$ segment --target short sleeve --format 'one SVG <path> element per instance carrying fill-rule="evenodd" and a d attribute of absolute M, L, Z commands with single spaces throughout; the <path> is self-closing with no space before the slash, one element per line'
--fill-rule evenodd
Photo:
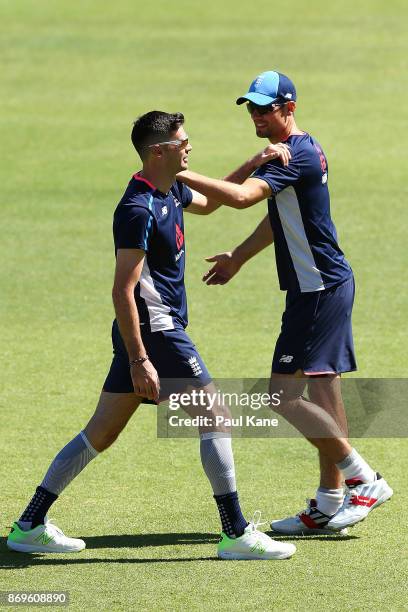
<path fill-rule="evenodd" d="M 178 198 L 181 203 L 183 208 L 187 208 L 191 203 L 193 199 L 193 194 L 191 190 L 188 186 L 184 184 L 177 180 L 174 187 L 176 193 L 176 197 Z"/>
<path fill-rule="evenodd" d="M 275 159 L 259 167 L 252 176 L 252 178 L 257 178 L 266 181 L 275 195 L 287 187 L 294 184 L 300 177 L 300 170 L 298 165 L 292 161 L 286 167 L 282 165 L 281 161 L 279 159 Z"/>
<path fill-rule="evenodd" d="M 114 224 L 114 239 L 116 249 L 127 248 L 141 249 L 148 252 L 153 230 L 153 216 L 146 208 L 134 206 L 127 211 L 123 218 L 119 222 Z"/>

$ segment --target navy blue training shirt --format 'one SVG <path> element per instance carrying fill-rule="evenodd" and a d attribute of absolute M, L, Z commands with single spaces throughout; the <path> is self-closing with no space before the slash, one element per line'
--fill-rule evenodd
<path fill-rule="evenodd" d="M 116 255 L 118 249 L 124 248 L 143 249 L 146 254 L 140 279 L 135 288 L 135 297 L 141 324 L 150 326 L 152 332 L 162 331 L 187 326 L 187 305 L 184 281 L 185 253 L 183 211 L 192 201 L 192 192 L 188 187 L 177 181 L 172 186 L 168 194 L 163 193 L 155 188 L 151 183 L 136 174 L 132 177 L 126 190 L 114 213 L 113 230 Z"/>
<path fill-rule="evenodd" d="M 292 157 L 288 166 L 284 167 L 277 158 L 259 167 L 252 176 L 267 182 L 272 191 L 272 197 L 268 199 L 268 211 L 273 232 L 277 269 L 281 290 L 308 292 L 319 291 L 341 283 L 351 277 L 352 271 L 337 242 L 337 233 L 330 214 L 330 199 L 328 187 L 328 168 L 326 158 L 319 144 L 308 133 L 292 135 L 285 141 L 290 147 Z"/>

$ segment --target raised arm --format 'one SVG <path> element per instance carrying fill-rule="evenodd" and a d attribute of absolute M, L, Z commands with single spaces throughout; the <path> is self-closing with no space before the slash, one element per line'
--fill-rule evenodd
<path fill-rule="evenodd" d="M 214 179 L 189 171 L 183 171 L 177 175 L 178 180 L 188 185 L 193 190 L 193 200 L 185 211 L 203 215 L 212 213 L 223 204 L 237 209 L 246 208 L 270 196 L 272 191 L 265 182 L 258 179 L 248 179 L 253 172 L 260 166 L 270 160 L 279 158 L 285 167 L 289 164 L 291 157 L 289 147 L 281 142 L 275 145 L 271 144 L 248 160 L 222 180 Z"/>
<path fill-rule="evenodd" d="M 218 254 L 212 257 L 207 258 L 206 261 L 215 262 L 215 265 L 204 275 L 202 280 L 208 285 L 225 284 L 235 275 L 246 262 L 272 243 L 274 238 L 268 215 L 266 215 L 249 237 L 246 239 L 232 251 Z"/>
<path fill-rule="evenodd" d="M 118 249 L 112 297 L 119 329 L 127 350 L 130 362 L 129 366 L 135 391 L 139 395 L 158 402 L 159 396 L 159 382 L 157 372 L 149 360 L 141 337 L 139 316 L 134 296 L 134 288 L 139 281 L 144 262 L 145 252 L 140 249 Z"/>
<path fill-rule="evenodd" d="M 209 198 L 192 188 L 193 199 L 190 205 L 186 209 L 186 211 L 194 214 L 206 215 L 210 214 L 219 208 L 223 204 L 217 200 Z M 258 167 L 255 163 L 255 157 L 254 159 L 249 160 L 222 180 L 222 182 L 230 182 L 236 184 L 242 184 L 255 170 Z M 188 184 L 187 180 L 183 180 L 185 173 L 184 171 L 178 175 L 179 180 Z"/>
<path fill-rule="evenodd" d="M 237 185 L 226 181 L 210 178 L 191 171 L 185 171 L 180 179 L 191 188 L 198 191 L 204 195 L 210 200 L 216 201 L 227 206 L 237 209 L 242 209 L 247 208 L 271 196 L 271 190 L 268 184 L 260 179 L 250 178 L 245 181 L 242 185 Z"/>
<path fill-rule="evenodd" d="M 210 214 L 219 208 L 221 204 L 214 200 L 212 200 L 204 195 L 193 189 L 192 190 L 193 198 L 191 203 L 186 209 L 185 207 L 185 212 L 201 215 L 206 215 Z"/>

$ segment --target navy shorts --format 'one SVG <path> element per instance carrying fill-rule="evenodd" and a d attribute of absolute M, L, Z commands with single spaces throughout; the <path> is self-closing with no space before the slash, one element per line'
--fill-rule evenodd
<path fill-rule="evenodd" d="M 183 328 L 179 327 L 171 330 L 153 332 L 146 326 L 141 326 L 141 334 L 143 343 L 150 360 L 158 373 L 161 385 L 160 399 L 165 399 L 172 393 L 181 392 L 189 386 L 202 387 L 211 382 L 211 377 L 195 346 Z M 132 393 L 134 389 L 130 373 L 128 354 L 119 330 L 117 322 L 115 319 L 112 326 L 113 360 L 107 377 L 103 386 L 104 391 L 114 393 Z"/>
<path fill-rule="evenodd" d="M 272 373 L 291 374 L 299 370 L 311 375 L 348 372 L 357 370 L 354 352 L 351 318 L 355 291 L 354 278 L 352 277 L 339 285 L 321 291 L 292 294 L 288 294 L 286 300 L 286 309 L 282 317 L 282 323 L 281 332 L 276 344 L 272 365 Z"/>

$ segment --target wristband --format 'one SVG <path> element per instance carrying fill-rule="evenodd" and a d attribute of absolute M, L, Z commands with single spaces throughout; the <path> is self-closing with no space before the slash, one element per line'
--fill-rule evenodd
<path fill-rule="evenodd" d="M 130 361 L 129 364 L 130 367 L 134 365 L 139 365 L 143 363 L 148 360 L 149 360 L 149 358 L 148 356 L 144 356 L 144 357 L 137 358 Z"/>

